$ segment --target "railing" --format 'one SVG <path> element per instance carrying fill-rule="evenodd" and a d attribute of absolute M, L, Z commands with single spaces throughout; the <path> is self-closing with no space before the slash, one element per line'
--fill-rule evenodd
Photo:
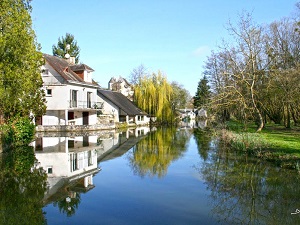
<path fill-rule="evenodd" d="M 70 101 L 69 102 L 69 108 L 75 108 L 86 109 L 84 108 L 89 109 L 102 109 L 103 107 L 104 102 L 103 104 L 103 102 L 99 102 L 85 101 L 76 101 L 72 100 Z"/>

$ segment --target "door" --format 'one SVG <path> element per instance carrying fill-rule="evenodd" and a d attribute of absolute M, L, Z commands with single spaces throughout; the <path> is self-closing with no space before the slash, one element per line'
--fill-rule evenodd
<path fill-rule="evenodd" d="M 83 112 L 82 115 L 83 121 L 83 125 L 89 125 L 89 112 Z"/>

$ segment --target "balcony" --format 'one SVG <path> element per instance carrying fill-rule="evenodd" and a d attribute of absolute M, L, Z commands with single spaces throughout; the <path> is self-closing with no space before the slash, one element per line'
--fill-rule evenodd
<path fill-rule="evenodd" d="M 69 101 L 69 108 L 90 109 L 103 109 L 103 104 L 105 103 L 101 102 L 84 101 L 76 101 L 73 100 Z"/>

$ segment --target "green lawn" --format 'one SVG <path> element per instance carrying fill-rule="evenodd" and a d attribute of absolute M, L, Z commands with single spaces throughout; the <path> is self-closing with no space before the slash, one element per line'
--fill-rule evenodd
<path fill-rule="evenodd" d="M 271 124 L 267 124 L 265 128 L 259 134 L 263 142 L 267 143 L 267 146 L 265 150 L 272 152 L 272 154 L 277 155 L 290 155 L 295 156 L 300 158 L 300 127 L 293 127 L 290 129 L 286 129 L 284 126 L 280 125 Z M 232 131 L 236 133 L 255 133 L 256 128 L 255 123 L 249 124 L 245 127 L 244 125 L 239 123 L 235 121 L 231 121 L 227 123 L 227 128 Z"/>
<path fill-rule="evenodd" d="M 299 127 L 295 127 L 291 129 L 287 129 L 282 126 L 274 125 L 268 125 L 261 133 L 262 138 L 268 142 L 270 146 L 269 148 L 275 153 L 280 154 L 278 155 L 285 154 L 292 154 L 298 157 L 300 157 L 300 129 Z"/>

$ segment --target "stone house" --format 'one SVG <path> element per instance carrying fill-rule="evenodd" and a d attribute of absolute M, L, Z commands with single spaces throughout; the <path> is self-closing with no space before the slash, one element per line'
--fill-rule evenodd
<path fill-rule="evenodd" d="M 133 95 L 134 93 L 133 88 L 129 82 L 124 78 L 120 77 L 118 79 L 114 77 L 112 77 L 109 82 L 108 85 L 108 89 L 112 91 L 120 92 L 121 93 L 125 96 L 132 101 L 133 99 Z"/>

